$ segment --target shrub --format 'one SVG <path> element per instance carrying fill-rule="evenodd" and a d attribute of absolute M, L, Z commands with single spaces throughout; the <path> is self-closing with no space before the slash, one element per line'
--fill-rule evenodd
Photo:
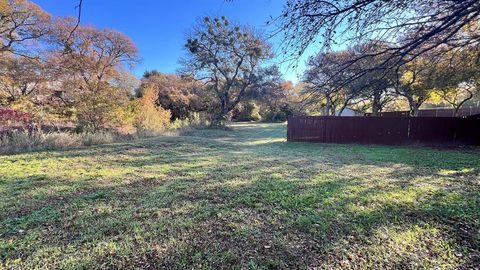
<path fill-rule="evenodd" d="M 139 132 L 158 132 L 164 130 L 170 122 L 171 115 L 170 111 L 166 110 L 161 107 L 155 105 L 157 98 L 157 93 L 151 88 L 142 89 L 141 97 L 137 101 L 135 112 L 135 116 L 134 125 Z"/>
<path fill-rule="evenodd" d="M 192 130 L 197 129 L 205 129 L 210 127 L 209 117 L 210 116 L 196 112 L 186 119 L 178 119 L 169 124 L 166 132 L 162 134 L 169 135 L 184 135 L 189 134 Z"/>
<path fill-rule="evenodd" d="M 168 129 L 171 130 L 187 129 L 196 128 L 204 128 L 208 126 L 209 126 L 209 124 L 208 117 L 203 116 L 199 113 L 192 113 L 191 117 L 190 117 L 186 119 L 178 119 L 174 121 L 168 125 Z"/>
<path fill-rule="evenodd" d="M 0 108 L 0 133 L 5 133 L 12 132 L 16 130 L 32 130 L 35 126 L 32 119 L 33 119 L 31 114 L 23 112 L 9 108 Z"/>
<path fill-rule="evenodd" d="M 264 121 L 269 122 L 283 122 L 287 121 L 288 116 L 293 114 L 292 109 L 288 104 L 284 104 L 277 110 L 268 110 L 266 114 L 262 117 Z"/>
<path fill-rule="evenodd" d="M 32 118 L 31 114 L 8 108 L 0 108 L 0 124 L 3 125 L 19 125 L 27 123 L 27 124 L 31 122 Z"/>
<path fill-rule="evenodd" d="M 287 114 L 284 112 L 282 111 L 278 111 L 280 112 L 270 112 L 265 116 L 264 120 L 267 122 L 283 122 L 287 121 Z"/>
<path fill-rule="evenodd" d="M 31 133 L 26 130 L 21 130 L 17 131 L 14 131 L 2 134 L 0 138 L 0 146 L 1 152 L 6 153 L 18 152 L 25 151 L 29 151 L 33 150 L 36 146 L 41 145 L 42 138 L 39 134 L 35 133 Z"/>
<path fill-rule="evenodd" d="M 239 104 L 235 110 L 234 111 L 232 116 L 232 120 L 237 121 L 257 121 L 261 120 L 260 109 L 258 105 L 256 103 L 252 102 L 248 102 L 244 104 Z"/>
<path fill-rule="evenodd" d="M 83 93 L 81 98 L 76 104 L 76 114 L 78 121 L 79 128 L 84 131 L 95 132 L 103 128 L 118 126 L 121 121 L 117 112 L 118 108 L 124 105 L 122 100 L 115 95 L 115 91 L 109 88 L 105 88 L 111 92 L 101 93 Z"/>

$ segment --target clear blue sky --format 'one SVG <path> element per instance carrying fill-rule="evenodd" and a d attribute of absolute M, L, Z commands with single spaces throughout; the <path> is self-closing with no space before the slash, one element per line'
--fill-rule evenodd
<path fill-rule="evenodd" d="M 225 15 L 230 21 L 242 24 L 248 24 L 260 29 L 264 29 L 267 33 L 273 29 L 266 28 L 266 23 L 271 16 L 278 16 L 283 8 L 284 0 L 236 0 L 229 2 L 221 0 L 84 0 L 82 10 L 82 24 L 92 24 L 97 27 L 114 29 L 124 33 L 132 39 L 139 49 L 142 62 L 133 71 L 137 76 L 141 76 L 145 70 L 157 69 L 162 72 L 169 73 L 175 72 L 179 66 L 178 59 L 185 54 L 183 47 L 185 40 L 186 34 L 197 19 L 206 16 L 218 16 Z M 52 15 L 61 16 L 76 16 L 78 0 L 32 0 Z M 282 69 L 286 79 L 296 82 L 297 73 L 301 72 L 302 66 L 296 70 L 289 69 L 283 64 Z M 270 41 L 275 48 L 281 36 Z"/>

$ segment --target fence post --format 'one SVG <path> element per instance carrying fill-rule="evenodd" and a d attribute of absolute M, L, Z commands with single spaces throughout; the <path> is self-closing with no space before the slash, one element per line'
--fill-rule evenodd
<path fill-rule="evenodd" d="M 290 116 L 287 116 L 287 143 L 290 139 L 290 135 L 289 137 L 290 129 L 289 131 L 290 127 Z"/>
<path fill-rule="evenodd" d="M 408 120 L 407 129 L 407 139 L 410 143 L 411 137 L 411 119 L 409 116 Z"/>

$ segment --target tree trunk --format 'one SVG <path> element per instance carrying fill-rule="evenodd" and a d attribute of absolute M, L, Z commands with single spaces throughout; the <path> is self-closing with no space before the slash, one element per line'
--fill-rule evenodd
<path fill-rule="evenodd" d="M 331 112 L 331 116 L 336 116 L 336 106 L 334 102 L 332 100 L 331 104 L 331 108 L 330 106 Z"/>
<path fill-rule="evenodd" d="M 413 100 L 413 97 L 406 95 L 406 97 L 408 101 L 410 109 L 410 116 L 414 117 L 418 117 L 419 113 L 419 107 L 417 103 Z"/>
<path fill-rule="evenodd" d="M 459 115 L 459 113 L 461 106 L 454 106 L 454 117 L 458 117 Z"/>
<path fill-rule="evenodd" d="M 326 97 L 325 115 L 326 116 L 330 116 L 332 104 L 331 98 L 328 94 Z"/>
<path fill-rule="evenodd" d="M 452 104 L 454 108 L 454 116 L 457 117 L 458 117 L 459 112 L 461 108 L 462 108 L 465 103 L 473 98 L 473 93 L 469 90 L 466 91 L 469 93 L 469 96 L 457 104 L 458 105 Z"/>
<path fill-rule="evenodd" d="M 381 98 L 380 94 L 376 91 L 374 93 L 372 105 L 372 116 L 378 116 L 378 114 L 381 110 L 380 100 Z"/>
<path fill-rule="evenodd" d="M 343 112 L 347 107 L 349 103 L 350 99 L 348 99 L 350 98 L 346 99 L 339 111 L 338 114 L 338 116 L 340 116 L 344 113 Z"/>
<path fill-rule="evenodd" d="M 415 106 L 411 108 L 411 113 L 410 111 L 411 116 L 416 117 L 420 116 L 419 115 L 419 110 L 417 106 Z"/>
<path fill-rule="evenodd" d="M 210 126 L 215 127 L 223 126 L 225 125 L 226 117 L 229 112 L 230 111 L 224 108 L 218 112 L 213 115 L 212 120 Z"/>

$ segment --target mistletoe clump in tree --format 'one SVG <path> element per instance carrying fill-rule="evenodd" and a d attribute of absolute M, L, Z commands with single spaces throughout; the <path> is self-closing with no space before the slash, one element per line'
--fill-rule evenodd
<path fill-rule="evenodd" d="M 187 41 L 186 46 L 188 53 L 187 59 L 183 59 L 184 72 L 204 82 L 207 89 L 212 91 L 214 99 L 212 103 L 214 109 L 212 119 L 212 125 L 221 125 L 228 115 L 243 98 L 248 90 L 254 83 L 255 75 L 262 62 L 267 59 L 271 58 L 270 47 L 259 34 L 249 27 L 241 27 L 237 25 L 230 24 L 225 17 L 212 19 L 206 16 L 203 21 L 196 25 L 193 30 Z"/>

